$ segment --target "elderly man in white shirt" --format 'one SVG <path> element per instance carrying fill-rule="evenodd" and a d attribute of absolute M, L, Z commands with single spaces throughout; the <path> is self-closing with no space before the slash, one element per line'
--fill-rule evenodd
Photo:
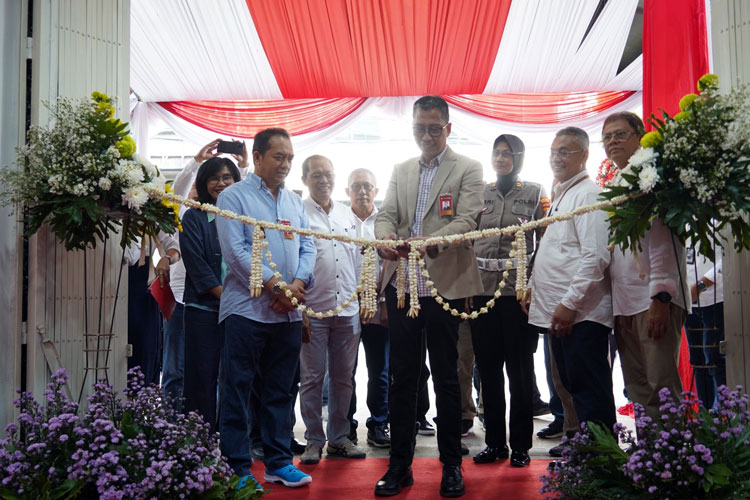
<path fill-rule="evenodd" d="M 689 310 L 685 248 L 661 219 L 654 219 L 650 228 L 639 242 L 641 249 L 634 258 L 632 250 L 613 249 L 610 273 L 612 281 L 613 311 L 615 318 L 615 334 L 627 392 L 632 401 L 645 407 L 646 414 L 655 420 L 659 415 L 659 391 L 667 386 L 675 399 L 680 399 L 682 385 L 678 370 L 678 363 L 682 328 Z M 640 138 L 645 131 L 640 118 L 632 113 L 616 113 L 605 118 L 602 133 L 605 152 L 619 169 L 625 169 L 630 158 L 640 147 Z"/>
<path fill-rule="evenodd" d="M 548 226 L 540 242 L 530 282 L 533 292 L 530 300 L 529 323 L 545 329 L 551 334 L 550 345 L 563 385 L 571 393 L 578 418 L 581 422 L 599 422 L 611 430 L 616 421 L 611 372 L 608 359 L 608 336 L 613 324 L 611 290 L 607 269 L 610 261 L 606 215 L 603 211 L 594 211 Z M 558 183 L 554 188 L 551 209 L 552 214 L 566 213 L 597 201 L 600 190 L 588 176 L 585 166 L 588 155 L 589 141 L 586 132 L 579 128 L 569 127 L 558 131 L 551 147 L 550 162 L 554 176 Z"/>
<path fill-rule="evenodd" d="M 389 331 L 387 325 L 387 316 L 384 297 L 380 297 L 376 314 L 372 319 L 362 321 L 361 341 L 364 348 L 368 373 L 367 395 L 366 402 L 371 415 L 367 420 L 367 441 L 371 446 L 383 448 L 390 447 L 390 439 L 388 427 L 388 395 L 390 382 L 389 369 Z M 369 169 L 359 168 L 350 173 L 346 192 L 350 199 L 358 236 L 375 240 L 374 224 L 378 211 L 374 203 L 378 190 L 374 174 Z M 349 418 L 352 428 L 356 429 L 357 423 L 353 416 L 356 410 L 356 386 L 354 386 L 349 413 Z M 357 263 L 357 276 L 360 280 L 362 257 Z M 378 290 L 382 263 L 378 258 Z"/>
<path fill-rule="evenodd" d="M 315 464 L 320 460 L 327 435 L 329 455 L 351 458 L 365 458 L 365 453 L 348 439 L 350 425 L 347 416 L 352 394 L 352 377 L 361 333 L 358 301 L 356 297 L 340 312 L 332 317 L 320 319 L 303 316 L 303 342 L 300 359 L 300 384 L 299 393 L 302 417 L 306 427 L 307 447 L 301 458 L 302 464 Z M 357 288 L 357 264 L 359 249 L 356 245 L 339 241 L 315 238 L 317 256 L 313 273 L 315 280 L 314 286 L 306 293 L 306 306 L 317 312 L 332 310 L 344 305 Z M 324 156 L 314 155 L 304 160 L 302 180 L 309 189 L 310 197 L 304 201 L 311 229 L 336 235 L 356 236 L 355 217 L 350 208 L 331 199 L 335 178 L 332 162 Z M 322 392 L 327 358 L 328 363 L 329 389 L 327 431 L 323 431 L 322 414 Z"/>

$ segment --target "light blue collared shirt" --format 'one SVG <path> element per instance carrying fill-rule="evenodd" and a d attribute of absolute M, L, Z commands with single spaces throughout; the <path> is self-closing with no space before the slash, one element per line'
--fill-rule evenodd
<path fill-rule="evenodd" d="M 220 322 L 233 313 L 255 321 L 270 323 L 301 321 L 301 313 L 297 310 L 283 314 L 275 313 L 269 305 L 273 295 L 264 289 L 260 297 L 250 297 L 249 282 L 251 265 L 252 235 L 254 227 L 235 220 L 218 217 L 216 222 L 223 258 L 227 266 L 227 274 L 224 281 L 219 316 Z M 291 191 L 280 187 L 276 201 L 263 179 L 250 172 L 246 179 L 227 188 L 219 196 L 217 206 L 221 209 L 228 210 L 260 220 L 278 223 L 285 219 L 294 227 L 309 228 L 309 221 L 301 198 Z M 288 284 L 295 279 L 301 279 L 309 290 L 313 282 L 313 272 L 316 255 L 316 248 L 313 239 L 293 233 L 293 238 L 287 238 L 278 230 L 265 230 L 265 236 L 276 268 Z M 262 271 L 264 283 L 274 276 L 264 252 Z"/>

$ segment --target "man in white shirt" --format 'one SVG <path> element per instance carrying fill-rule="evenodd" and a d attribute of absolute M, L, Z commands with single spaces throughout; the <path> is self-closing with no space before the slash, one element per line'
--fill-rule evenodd
<path fill-rule="evenodd" d="M 551 334 L 550 345 L 563 385 L 571 394 L 578 419 L 582 422 L 594 421 L 604 425 L 611 430 L 616 421 L 611 372 L 608 359 L 608 336 L 613 324 L 610 284 L 607 271 L 610 261 L 606 215 L 603 211 L 594 211 L 548 226 L 538 248 L 530 284 L 532 290 L 529 313 L 529 323 L 545 329 Z M 579 128 L 569 127 L 558 131 L 551 147 L 550 162 L 554 176 L 558 183 L 554 188 L 551 209 L 551 215 L 569 212 L 582 206 L 596 203 L 601 189 L 589 178 L 585 167 L 588 156 L 589 142 L 586 132 Z"/>
<path fill-rule="evenodd" d="M 615 318 L 615 335 L 621 362 L 626 390 L 633 402 L 644 406 L 648 417 L 659 418 L 659 391 L 667 386 L 675 399 L 679 400 L 682 388 L 678 365 L 682 326 L 689 310 L 684 246 L 664 224 L 662 219 L 654 219 L 650 228 L 639 242 L 642 249 L 634 256 L 632 250 L 613 249 L 610 273 L 612 283 L 613 311 Z M 640 118 L 632 113 L 614 113 L 605 120 L 602 132 L 604 149 L 608 157 L 621 170 L 626 167 L 630 158 L 640 147 L 640 138 L 645 131 Z"/>
<path fill-rule="evenodd" d="M 300 359 L 300 386 L 299 391 L 301 414 L 306 427 L 307 447 L 301 458 L 302 464 L 314 464 L 320 460 L 327 436 L 328 443 L 327 454 L 350 458 L 365 458 L 365 453 L 347 438 L 350 428 L 347 416 L 352 394 L 352 374 L 355 364 L 361 331 L 357 296 L 337 315 L 320 319 L 303 315 L 303 343 Z M 316 312 L 325 312 L 341 306 L 355 294 L 358 283 L 356 269 L 359 251 L 356 245 L 339 241 L 315 238 L 317 256 L 313 273 L 315 282 L 306 295 L 306 306 Z M 304 160 L 302 180 L 309 189 L 310 197 L 304 201 L 311 229 L 335 235 L 356 236 L 355 217 L 350 208 L 331 199 L 335 176 L 331 161 L 324 156 L 314 155 Z M 323 431 L 322 414 L 322 388 L 328 359 L 329 388 L 327 433 Z"/>
<path fill-rule="evenodd" d="M 387 325 L 387 316 L 384 297 L 380 297 L 376 315 L 370 319 L 361 321 L 361 338 L 365 353 L 368 373 L 367 398 L 366 403 L 371 414 L 367 421 L 367 442 L 372 446 L 384 448 L 390 447 L 390 438 L 388 428 L 389 357 L 389 331 Z M 378 191 L 374 174 L 369 169 L 359 168 L 350 173 L 346 192 L 350 199 L 358 237 L 375 239 L 374 224 L 378 211 L 373 202 Z M 356 408 L 356 390 L 353 390 L 349 416 L 352 427 L 356 429 L 356 421 L 352 418 Z M 357 278 L 361 280 L 361 257 L 357 266 Z M 380 278 L 380 264 L 377 271 Z"/>

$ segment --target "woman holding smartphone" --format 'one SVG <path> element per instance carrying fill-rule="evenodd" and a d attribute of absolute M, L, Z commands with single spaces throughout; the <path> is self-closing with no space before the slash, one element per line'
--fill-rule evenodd
<path fill-rule="evenodd" d="M 219 243 L 214 214 L 195 209 L 188 209 L 182 219 L 183 230 L 180 234 L 180 244 L 186 271 L 184 297 L 185 364 L 184 369 L 184 411 L 197 411 L 210 425 L 213 432 L 216 428 L 216 396 L 220 355 L 223 345 L 223 327 L 218 323 L 219 305 L 222 292 L 222 282 L 226 272 Z M 213 157 L 203 163 L 197 173 L 195 184 L 199 202 L 215 204 L 220 193 L 225 189 L 240 180 L 240 173 L 236 165 L 227 158 Z"/>

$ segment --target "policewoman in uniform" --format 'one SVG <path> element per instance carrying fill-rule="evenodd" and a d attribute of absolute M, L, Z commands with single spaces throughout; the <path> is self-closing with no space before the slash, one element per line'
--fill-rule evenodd
<path fill-rule="evenodd" d="M 489 312 L 470 321 L 473 347 L 480 376 L 485 415 L 486 435 L 486 448 L 473 458 L 476 463 L 491 463 L 498 459 L 510 458 L 511 466 L 524 467 L 530 463 L 528 452 L 532 444 L 533 422 L 533 354 L 539 335 L 528 331 L 528 317 L 524 314 L 516 297 L 515 285 L 517 261 L 514 260 L 500 298 Z M 484 206 L 478 229 L 501 228 L 543 218 L 549 208 L 549 199 L 540 184 L 520 180 L 518 176 L 522 170 L 525 148 L 520 138 L 504 133 L 495 139 L 492 152 L 492 165 L 497 175 L 497 181 L 486 185 L 484 196 Z M 512 246 L 513 234 L 496 238 L 487 238 L 475 241 L 474 247 L 482 280 L 483 295 L 473 297 L 470 307 L 477 311 L 489 301 L 500 283 Z M 505 413 L 506 407 L 503 372 L 506 366 L 510 388 L 509 443 L 513 453 L 508 450 L 506 438 Z M 541 234 L 541 230 L 526 232 L 527 264 Z"/>

